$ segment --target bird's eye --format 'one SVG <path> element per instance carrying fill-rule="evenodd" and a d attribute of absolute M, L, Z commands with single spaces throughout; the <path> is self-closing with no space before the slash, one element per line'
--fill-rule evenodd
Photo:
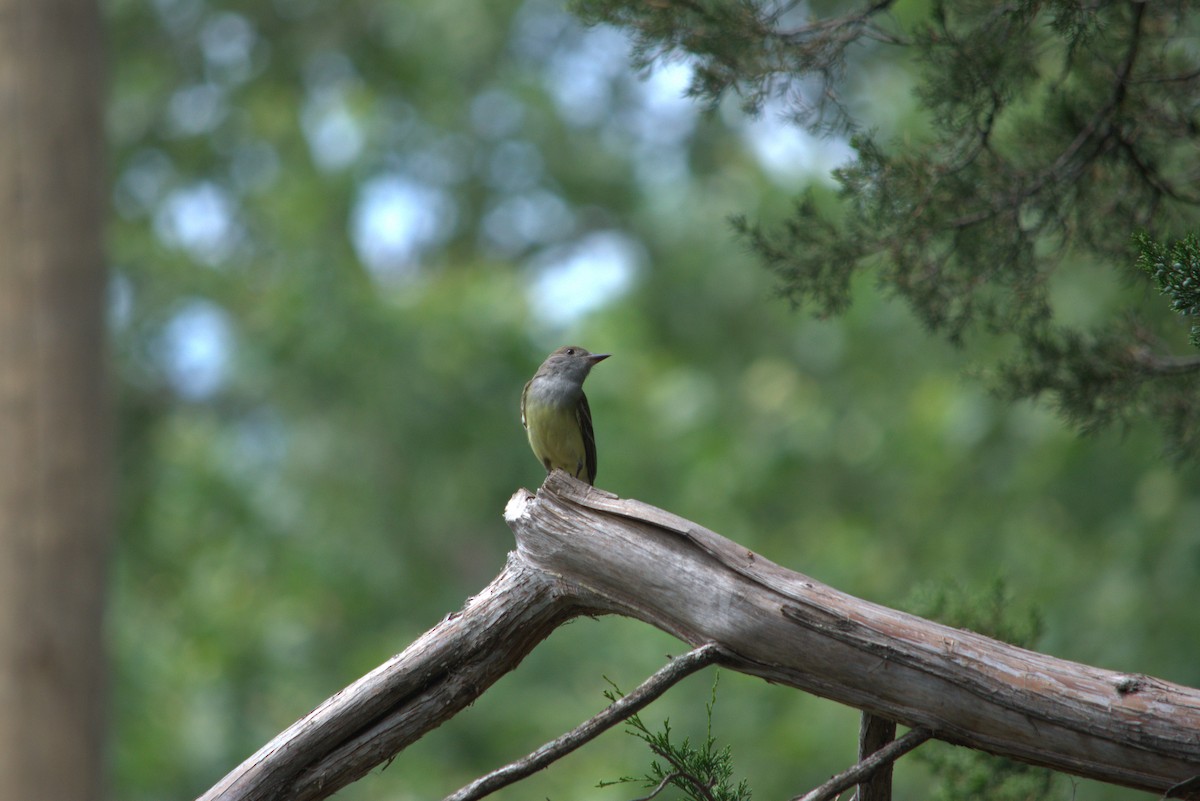
<path fill-rule="evenodd" d="M 571 356 L 575 355 L 575 349 L 573 348 L 569 348 L 566 350 L 566 354 Z"/>

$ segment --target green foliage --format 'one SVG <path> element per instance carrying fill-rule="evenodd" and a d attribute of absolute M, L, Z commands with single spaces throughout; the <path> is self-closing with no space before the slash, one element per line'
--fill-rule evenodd
<path fill-rule="evenodd" d="M 1200 146 L 1191 100 L 1200 88 L 1200 64 L 1186 42 L 1197 34 L 1199 17 L 1183 3 L 1050 3 L 932 2 L 927 9 L 888 2 L 854 4 L 816 19 L 799 19 L 791 4 L 642 3 L 623 0 L 593 0 L 580 4 L 587 18 L 621 24 L 636 38 L 645 57 L 692 58 L 698 66 L 693 91 L 714 105 L 726 93 L 738 93 L 752 111 L 761 109 L 765 98 L 783 98 L 798 123 L 820 130 L 832 115 L 837 127 L 854 130 L 855 158 L 834 173 L 841 187 L 839 210 L 814 201 L 810 189 L 782 221 L 749 222 L 749 214 L 733 215 L 734 227 L 777 279 L 781 294 L 824 315 L 845 311 L 854 275 L 872 273 L 884 291 L 902 297 L 929 329 L 960 345 L 973 333 L 1015 334 L 1016 351 L 998 375 L 1004 393 L 1015 398 L 1052 394 L 1068 420 L 1087 432 L 1126 418 L 1154 418 L 1165 431 L 1168 448 L 1182 458 L 1198 454 L 1195 432 L 1200 411 L 1194 384 L 1181 386 L 1167 323 L 1155 310 L 1129 310 L 1130 325 L 1110 322 L 1098 333 L 1067 322 L 1053 292 L 1057 274 L 1080 266 L 1095 277 L 1105 272 L 1129 280 L 1129 236 L 1141 228 L 1158 238 L 1178 237 L 1200 225 L 1200 197 L 1187 178 Z M 868 127 L 872 112 L 840 102 L 843 88 L 879 80 L 905 58 L 913 67 L 919 127 L 891 140 Z"/>
<path fill-rule="evenodd" d="M 821 199 L 816 189 L 810 188 L 796 203 L 795 217 L 785 222 L 779 231 L 768 232 L 761 225 L 750 223 L 744 215 L 733 215 L 730 221 L 736 233 L 743 238 L 770 270 L 786 282 L 790 289 L 781 293 L 797 307 L 802 297 L 815 304 L 824 316 L 845 312 L 851 301 L 851 282 L 857 262 L 864 255 L 856 240 L 844 237 L 840 228 L 820 213 Z M 828 259 L 820 264 L 802 263 L 796 259 L 796 254 L 818 249 L 825 253 Z M 802 225 L 801 219 L 809 222 Z"/>
<path fill-rule="evenodd" d="M 1200 318 L 1200 239 L 1195 233 L 1168 245 L 1154 242 L 1143 232 L 1134 236 L 1139 249 L 1137 266 L 1155 282 L 1161 292 L 1169 298 L 1171 309 L 1186 318 Z M 1200 319 L 1191 322 L 1190 343 L 1200 349 Z"/>
<path fill-rule="evenodd" d="M 1043 801 L 1057 797 L 1066 799 L 1071 797 L 1061 776 L 1052 771 L 962 748 L 932 741 L 914 754 L 918 760 L 924 762 L 937 780 L 932 791 L 927 797 L 935 801 Z"/>
<path fill-rule="evenodd" d="M 652 791 L 649 797 L 656 797 L 665 787 L 674 787 L 681 793 L 680 797 L 694 801 L 749 801 L 752 796 L 748 783 L 743 779 L 735 786 L 730 784 L 733 774 L 732 754 L 729 745 L 717 750 L 712 721 L 720 673 L 716 672 L 710 698 L 706 706 L 707 730 L 703 745 L 698 747 L 692 745 L 690 738 L 685 738 L 682 743 L 672 742 L 670 720 L 664 720 L 661 731 L 651 731 L 636 713 L 627 720 L 627 733 L 643 742 L 658 759 L 652 760 L 648 773 L 639 778 L 627 777 L 598 783 L 599 787 L 626 784 L 638 784 Z M 623 695 L 614 683 L 612 690 L 604 692 L 610 703 Z"/>
<path fill-rule="evenodd" d="M 1042 393 L 1052 393 L 1058 408 L 1087 431 L 1093 432 L 1130 413 L 1141 389 L 1139 366 L 1129 355 L 1123 339 L 1113 335 L 1086 335 L 1072 330 L 1052 329 L 1033 332 L 1024 337 L 1023 360 L 1005 365 L 1002 369 L 1005 379 L 1002 384 L 1012 399 L 1037 396 Z"/>
<path fill-rule="evenodd" d="M 1141 329 L 1136 321 L 1128 320 L 1114 327 L 1088 333 L 1061 327 L 1038 328 L 1023 334 L 1020 354 L 1000 365 L 998 393 L 1010 399 L 1035 398 L 1047 393 L 1063 416 L 1086 433 L 1094 433 L 1117 421 L 1127 426 L 1145 415 L 1157 418 L 1166 435 L 1167 451 L 1178 461 L 1193 459 L 1200 451 L 1200 409 L 1192 401 L 1200 387 L 1200 363 L 1194 359 L 1161 356 L 1152 349 L 1156 339 Z"/>
<path fill-rule="evenodd" d="M 851 121 L 841 97 L 832 90 L 852 54 L 848 51 L 860 36 L 872 36 L 887 40 L 890 33 L 874 19 L 891 3 L 878 3 L 869 8 L 848 13 L 822 26 L 802 25 L 795 4 L 712 0 L 676 3 L 636 3 L 607 0 L 573 0 L 572 9 L 590 24 L 605 23 L 626 29 L 634 39 L 634 64 L 645 69 L 659 59 L 676 58 L 686 54 L 694 68 L 689 94 L 715 107 L 725 93 L 736 92 L 743 110 L 754 115 L 762 111 L 767 102 L 780 97 L 813 97 L 815 102 L 797 102 L 790 110 L 795 120 L 831 131 L 845 129 Z M 820 76 L 824 91 L 810 93 L 802 91 L 810 75 Z M 853 31 L 849 36 L 828 36 L 826 30 L 837 27 Z"/>

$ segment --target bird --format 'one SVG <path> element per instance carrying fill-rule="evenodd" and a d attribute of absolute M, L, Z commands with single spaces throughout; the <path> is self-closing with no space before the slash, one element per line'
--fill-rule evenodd
<path fill-rule="evenodd" d="M 549 473 L 558 468 L 589 484 L 594 484 L 597 464 L 595 439 L 590 408 L 582 386 L 593 367 L 612 354 L 593 354 L 580 346 L 562 346 L 551 353 L 525 385 L 521 398 L 521 419 L 534 454 Z"/>

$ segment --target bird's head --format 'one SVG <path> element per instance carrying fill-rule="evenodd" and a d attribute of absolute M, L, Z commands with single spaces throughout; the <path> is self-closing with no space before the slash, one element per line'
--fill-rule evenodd
<path fill-rule="evenodd" d="M 551 353 L 542 366 L 538 373 L 559 375 L 582 383 L 594 365 L 609 357 L 612 354 L 593 354 L 581 347 L 570 345 L 561 347 Z"/>

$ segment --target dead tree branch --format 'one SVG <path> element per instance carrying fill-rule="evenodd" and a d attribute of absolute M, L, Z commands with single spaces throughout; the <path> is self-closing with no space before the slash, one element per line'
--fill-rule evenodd
<path fill-rule="evenodd" d="M 931 738 L 933 733 L 925 729 L 914 729 L 902 737 L 887 744 L 844 771 L 832 777 L 823 784 L 802 796 L 797 797 L 792 801 L 829 801 L 856 784 L 864 783 L 880 771 L 887 769 L 899 758 Z"/>
<path fill-rule="evenodd" d="M 719 661 L 723 653 L 718 645 L 710 643 L 674 659 L 631 692 L 614 701 L 610 706 L 571 731 L 537 749 L 526 757 L 487 774 L 447 797 L 444 801 L 474 801 L 529 776 L 575 750 L 638 712 L 685 677 Z"/>
<path fill-rule="evenodd" d="M 896 723 L 865 711 L 861 717 L 859 743 L 859 757 L 860 763 L 895 740 L 896 730 Z M 892 801 L 892 762 L 889 761 L 860 782 L 854 801 Z"/>
<path fill-rule="evenodd" d="M 512 558 L 498 577 L 459 612 L 449 615 L 402 652 L 327 700 L 276 737 L 200 797 L 204 801 L 302 801 L 325 798 L 359 778 L 467 706 L 563 622 L 577 614 L 555 577 L 532 567 L 522 559 Z"/>
<path fill-rule="evenodd" d="M 857 599 L 776 564 L 694 523 L 635 500 L 621 499 L 555 472 L 535 495 L 521 489 L 509 502 L 505 515 L 519 546 L 498 578 L 459 612 L 446 618 L 402 653 L 331 698 L 269 743 L 204 795 L 201 799 L 322 799 L 369 771 L 469 704 L 560 624 L 577 615 L 615 613 L 639 618 L 694 646 L 715 643 L 722 647 L 721 665 L 850 705 L 951 742 L 1069 773 L 1175 797 L 1200 799 L 1190 780 L 1200 774 L 1200 691 L 1142 675 L 1119 674 L 1033 652 Z"/>

